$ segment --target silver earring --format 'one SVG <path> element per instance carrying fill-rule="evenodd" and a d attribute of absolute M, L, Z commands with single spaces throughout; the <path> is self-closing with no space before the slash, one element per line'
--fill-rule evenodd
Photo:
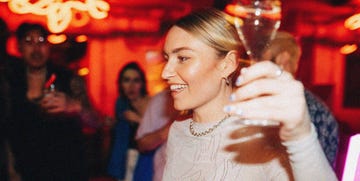
<path fill-rule="evenodd" d="M 222 79 L 224 79 L 227 86 L 231 85 L 230 84 L 230 80 L 226 77 L 222 77 Z"/>

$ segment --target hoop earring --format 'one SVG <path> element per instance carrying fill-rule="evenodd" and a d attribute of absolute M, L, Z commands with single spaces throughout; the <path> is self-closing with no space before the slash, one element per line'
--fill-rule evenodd
<path fill-rule="evenodd" d="M 224 79 L 227 86 L 230 86 L 230 80 L 226 77 L 222 77 L 222 79 Z"/>

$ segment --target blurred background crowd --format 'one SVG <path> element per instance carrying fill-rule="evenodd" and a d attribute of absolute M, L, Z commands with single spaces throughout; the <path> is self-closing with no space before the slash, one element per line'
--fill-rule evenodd
<path fill-rule="evenodd" d="M 17 180 L 54 180 L 54 170 L 61 169 L 61 173 L 55 174 L 58 180 L 63 180 L 67 177 L 77 180 L 113 180 L 122 178 L 144 180 L 136 171 L 146 174 L 149 179 L 154 173 L 146 173 L 147 168 L 152 168 L 155 152 L 167 137 L 168 120 L 178 114 L 171 110 L 164 111 L 169 113 L 156 128 L 141 128 L 139 124 L 146 114 L 147 105 L 151 106 L 151 97 L 163 91 L 166 87 L 160 76 L 164 64 L 162 52 L 162 45 L 165 32 L 176 19 L 196 9 L 209 6 L 224 10 L 230 0 L 176 0 L 172 1 L 160 0 L 147 1 L 143 0 L 120 1 L 116 0 L 100 1 L 96 4 L 81 5 L 84 1 L 72 4 L 63 1 L 43 6 L 39 3 L 44 1 L 22 1 L 0 0 L 0 61 L 1 125 L 0 129 L 1 152 L 0 169 L 8 171 L 0 176 L 0 180 L 10 179 Z M 293 76 L 303 82 L 305 86 L 324 102 L 334 115 L 339 126 L 339 145 L 334 167 L 339 177 L 342 172 L 349 136 L 360 132 L 360 32 L 360 26 L 355 22 L 360 22 L 360 0 L 306 0 L 300 1 L 282 0 L 282 19 L 280 30 L 287 31 L 295 37 L 301 48 L 298 67 Z M 137 148 L 136 141 L 153 130 L 161 130 L 156 134 L 158 142 L 141 142 L 145 147 Z M 125 164 L 124 160 L 134 158 L 133 162 Z M 58 11 L 49 11 L 53 5 Z M 130 168 L 134 175 L 128 176 Z M 70 12 L 66 6 L 73 6 Z M 167 102 L 166 98 L 159 102 Z"/>

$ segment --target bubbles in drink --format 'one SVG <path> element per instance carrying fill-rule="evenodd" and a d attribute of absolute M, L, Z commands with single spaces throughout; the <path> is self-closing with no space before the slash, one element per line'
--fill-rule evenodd
<path fill-rule="evenodd" d="M 255 61 L 260 61 L 263 54 L 263 52 L 274 37 L 277 30 L 280 26 L 281 13 L 280 8 L 272 5 L 273 4 L 269 4 L 261 7 L 250 7 L 237 5 L 233 5 L 231 13 L 234 16 L 233 21 L 234 24 L 237 29 L 239 36 L 246 50 L 249 57 Z"/>

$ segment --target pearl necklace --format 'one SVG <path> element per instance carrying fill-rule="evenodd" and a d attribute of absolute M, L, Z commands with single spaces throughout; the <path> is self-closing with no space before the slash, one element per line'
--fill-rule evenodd
<path fill-rule="evenodd" d="M 199 137 L 204 136 L 214 131 L 220 124 L 226 120 L 229 116 L 227 113 L 223 119 L 222 119 L 216 124 L 212 127 L 206 130 L 207 131 L 200 132 L 196 132 L 193 127 L 194 123 L 194 122 L 192 119 L 189 126 L 190 133 L 194 136 Z"/>

